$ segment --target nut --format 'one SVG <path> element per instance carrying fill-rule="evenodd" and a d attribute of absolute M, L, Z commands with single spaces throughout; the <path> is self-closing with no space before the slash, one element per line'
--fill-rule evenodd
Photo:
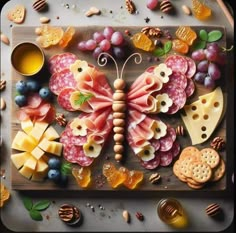
<path fill-rule="evenodd" d="M 46 0 L 36 0 L 33 4 L 32 6 L 35 11 L 42 11 L 46 6 Z"/>
<path fill-rule="evenodd" d="M 81 219 L 81 215 L 80 210 L 76 207 L 72 205 L 68 204 L 64 204 L 59 208 L 58 213 L 59 216 L 62 221 L 69 225 L 74 225 L 78 223 Z"/>
<path fill-rule="evenodd" d="M 132 0 L 126 0 L 126 8 L 130 14 L 133 14 L 134 13 L 136 9 L 134 4 Z"/>
<path fill-rule="evenodd" d="M 5 89 L 6 85 L 6 80 L 0 80 L 0 90 L 1 90 Z"/>
<path fill-rule="evenodd" d="M 184 5 L 182 5 L 182 9 L 185 14 L 187 15 L 191 15 L 192 14 L 191 10 L 188 6 Z"/>
<path fill-rule="evenodd" d="M 102 12 L 97 8 L 95 7 L 91 7 L 85 14 L 88 18 L 89 17 L 93 15 L 98 15 Z"/>
<path fill-rule="evenodd" d="M 184 127 L 182 125 L 178 125 L 180 126 L 177 126 L 175 130 L 177 135 L 182 136 L 186 135 L 185 134 Z"/>
<path fill-rule="evenodd" d="M 130 215 L 128 211 L 126 210 L 124 210 L 122 214 L 123 217 L 126 222 L 129 223 L 130 221 Z"/>
<path fill-rule="evenodd" d="M 144 217 L 142 213 L 140 212 L 136 212 L 135 216 L 136 216 L 139 221 L 143 221 L 144 219 Z"/>
<path fill-rule="evenodd" d="M 218 136 L 219 137 L 215 137 L 212 141 L 211 144 L 210 144 L 212 148 L 219 151 L 225 148 L 225 143 L 224 139 Z"/>
<path fill-rule="evenodd" d="M 1 34 L 1 41 L 7 45 L 11 44 L 10 43 L 9 39 L 8 38 L 5 34 Z"/>
<path fill-rule="evenodd" d="M 171 13 L 169 12 L 173 10 L 173 6 L 171 2 L 169 1 L 171 0 L 162 0 L 160 3 L 160 10 L 164 13 Z"/>
<path fill-rule="evenodd" d="M 51 20 L 47 17 L 40 17 L 40 22 L 43 24 L 49 23 L 50 21 Z"/>
<path fill-rule="evenodd" d="M 158 173 L 154 173 L 150 175 L 149 180 L 152 184 L 155 184 L 159 182 L 161 178 L 160 174 Z"/>
<path fill-rule="evenodd" d="M 143 28 L 142 27 L 141 32 L 149 36 L 153 36 L 158 37 L 158 38 L 162 36 L 163 33 L 162 32 L 160 28 L 156 27 L 155 27 L 148 26 Z"/>
<path fill-rule="evenodd" d="M 220 213 L 221 211 L 221 206 L 220 208 L 219 204 L 215 203 L 208 205 L 205 210 L 206 214 L 211 217 L 212 217 Z"/>
<path fill-rule="evenodd" d="M 55 118 L 56 122 L 61 126 L 65 126 L 67 124 L 67 120 L 65 118 L 64 114 L 57 114 Z"/>
<path fill-rule="evenodd" d="M 6 108 L 6 104 L 5 100 L 1 97 L 0 104 L 0 110 L 4 110 Z"/>

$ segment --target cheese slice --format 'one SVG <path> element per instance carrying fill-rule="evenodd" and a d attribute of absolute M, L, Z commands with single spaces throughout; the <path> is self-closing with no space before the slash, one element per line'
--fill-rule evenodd
<path fill-rule="evenodd" d="M 30 179 L 32 176 L 34 172 L 35 171 L 30 168 L 26 166 L 23 166 L 19 171 L 19 173 L 25 177 L 25 178 Z"/>
<path fill-rule="evenodd" d="M 30 133 L 30 132 L 33 128 L 33 122 L 29 119 L 27 120 L 21 121 L 21 127 L 24 132 L 28 134 Z"/>
<path fill-rule="evenodd" d="M 51 141 L 50 141 L 45 138 L 43 138 L 41 142 L 38 145 L 40 148 L 46 152 L 59 156 L 61 155 L 62 149 L 63 144 L 59 142 Z"/>
<path fill-rule="evenodd" d="M 224 107 L 224 100 L 222 91 L 220 87 L 217 87 L 214 91 L 205 95 L 200 96 L 199 99 L 191 104 L 184 107 L 185 115 L 183 113 L 181 116 L 187 129 L 189 134 L 192 141 L 192 145 L 194 145 L 202 143 L 208 139 L 214 131 L 217 126 L 222 118 L 222 115 Z"/>
<path fill-rule="evenodd" d="M 33 156 L 34 157 L 38 160 L 45 154 L 45 152 L 37 146 L 31 151 L 31 153 Z"/>
<path fill-rule="evenodd" d="M 36 122 L 32 130 L 30 131 L 29 136 L 33 137 L 36 141 L 38 143 L 42 137 L 42 136 L 46 129 L 48 125 L 48 123 L 44 122 Z"/>
<path fill-rule="evenodd" d="M 19 153 L 13 154 L 11 155 L 11 159 L 16 168 L 18 169 L 22 167 L 30 156 L 30 153 L 26 152 L 21 152 L 23 153 Z"/>
<path fill-rule="evenodd" d="M 35 171 L 40 173 L 43 172 L 47 171 L 48 169 L 48 165 L 43 159 L 39 159 L 37 162 L 37 163 Z"/>
<path fill-rule="evenodd" d="M 30 156 L 25 163 L 24 166 L 31 169 L 31 170 L 35 170 L 36 168 L 37 163 L 37 159 L 36 159 L 32 156 Z"/>
<path fill-rule="evenodd" d="M 44 133 L 43 136 L 44 137 L 48 140 L 51 141 L 59 138 L 60 136 L 55 129 L 51 126 L 50 125 Z"/>
<path fill-rule="evenodd" d="M 46 178 L 48 170 L 47 172 L 47 170 L 44 172 L 37 172 L 35 171 L 32 175 L 31 180 L 34 181 L 39 182 L 44 181 L 45 177 Z"/>

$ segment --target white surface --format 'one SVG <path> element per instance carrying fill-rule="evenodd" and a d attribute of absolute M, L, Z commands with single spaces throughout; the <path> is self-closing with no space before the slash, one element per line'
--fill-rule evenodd
<path fill-rule="evenodd" d="M 11 200 L 1 211 L 2 222 L 10 229 L 14 231 L 32 232 L 55 231 L 90 231 L 125 231 L 123 232 L 132 231 L 136 232 L 141 231 L 151 232 L 178 231 L 170 228 L 160 221 L 156 213 L 156 205 L 160 199 L 169 196 L 176 197 L 182 204 L 189 215 L 190 223 L 189 227 L 183 231 L 190 232 L 217 232 L 225 229 L 232 223 L 234 208 L 232 192 L 213 192 L 209 193 L 199 192 L 193 194 L 180 192 L 176 193 L 163 192 L 155 193 L 147 193 L 142 198 L 140 194 L 130 192 L 127 198 L 126 194 L 109 193 L 97 194 L 84 195 L 73 193 L 43 193 L 43 192 L 31 194 L 34 201 L 45 198 L 56 201 L 46 211 L 42 212 L 44 219 L 41 223 L 31 220 L 23 206 L 19 192 L 11 191 Z M 50 18 L 53 25 L 72 25 L 76 26 L 93 25 L 104 25 L 117 26 L 122 25 L 143 26 L 152 25 L 159 26 L 178 25 L 182 24 L 189 25 L 222 25 L 226 27 L 230 44 L 233 40 L 233 31 L 230 27 L 227 20 L 219 8 L 215 5 L 215 1 L 211 0 L 206 1 L 213 10 L 213 16 L 211 20 L 204 22 L 198 21 L 194 17 L 183 14 L 181 9 L 181 5 L 185 4 L 191 7 L 190 0 L 173 0 L 172 2 L 176 10 L 176 15 L 172 16 L 165 15 L 158 11 L 151 11 L 146 8 L 144 0 L 134 1 L 137 8 L 137 14 L 130 15 L 125 8 L 125 0 L 106 1 L 108 0 L 62 0 L 58 1 L 47 0 L 49 8 L 47 12 L 38 13 L 32 10 L 32 1 L 26 0 L 12 0 L 5 5 L 1 13 L 1 31 L 11 39 L 11 29 L 10 25 L 18 26 L 6 19 L 6 12 L 18 3 L 25 5 L 27 12 L 26 19 L 22 26 L 35 26 L 40 25 L 39 19 L 42 15 Z M 11 68 L 10 61 L 11 47 L 1 43 L 1 79 L 7 79 L 7 88 L 0 93 L 5 99 L 8 105 L 7 109 L 1 113 L 1 133 L 3 137 L 4 145 L 1 155 L 1 168 L 6 168 L 6 179 L 3 179 L 4 184 L 10 189 L 10 163 L 9 159 L 10 151 L 10 127 L 11 79 Z M 64 203 L 72 203 L 80 208 L 84 217 L 84 222 L 79 228 L 72 228 L 67 226 L 61 222 L 57 215 L 58 207 Z M 206 206 L 214 202 L 219 203 L 222 207 L 225 214 L 223 221 L 215 221 L 205 215 L 204 211 Z M 85 13 L 91 6 L 95 6 L 102 10 L 102 14 L 98 16 L 86 17 Z M 122 210 L 127 209 L 131 214 L 131 223 L 127 224 L 122 218 Z M 146 219 L 142 222 L 138 221 L 135 216 L 136 211 L 142 212 Z M 95 213 L 86 207 L 86 203 L 92 204 L 95 208 Z M 101 210 L 97 207 L 100 203 L 106 210 Z M 148 16 L 150 21 L 147 25 L 144 19 Z M 230 179 L 231 181 L 232 168 L 231 164 L 231 173 L 229 172 Z M 69 9 L 65 8 L 65 4 L 69 4 Z M 230 181 L 229 187 L 232 191 L 232 185 Z M 50 216 L 49 220 L 45 219 L 46 215 Z"/>

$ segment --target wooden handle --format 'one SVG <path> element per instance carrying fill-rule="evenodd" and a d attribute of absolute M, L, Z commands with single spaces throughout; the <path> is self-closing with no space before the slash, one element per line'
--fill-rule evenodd
<path fill-rule="evenodd" d="M 216 0 L 219 5 L 224 13 L 229 22 L 232 27 L 233 29 L 234 27 L 234 20 L 231 14 L 224 3 L 223 2 L 222 0 Z"/>

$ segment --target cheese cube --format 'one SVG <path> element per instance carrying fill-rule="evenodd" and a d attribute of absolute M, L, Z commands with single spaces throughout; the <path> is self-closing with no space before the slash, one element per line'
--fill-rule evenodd
<path fill-rule="evenodd" d="M 26 152 L 22 152 L 22 153 L 13 154 L 11 155 L 11 159 L 13 163 L 17 169 L 21 168 L 29 157 L 30 157 L 30 153 Z"/>
<path fill-rule="evenodd" d="M 27 120 L 21 121 L 21 127 L 24 132 L 28 134 L 30 133 L 30 132 L 33 128 L 33 122 L 29 119 Z"/>
<path fill-rule="evenodd" d="M 31 153 L 33 156 L 34 157 L 38 160 L 43 156 L 45 152 L 37 146 L 34 148 L 35 149 L 31 151 Z"/>
<path fill-rule="evenodd" d="M 48 123 L 42 122 L 36 122 L 33 128 L 30 132 L 29 135 L 35 139 L 37 143 L 38 142 L 39 142 L 42 137 L 42 136 L 46 129 L 48 125 Z"/>
<path fill-rule="evenodd" d="M 36 168 L 35 171 L 38 172 L 44 172 L 48 170 L 48 165 L 43 159 L 39 159 L 37 162 Z"/>
<path fill-rule="evenodd" d="M 25 178 L 30 179 L 32 176 L 34 172 L 35 171 L 30 168 L 26 166 L 23 166 L 19 171 L 19 173 L 25 177 Z"/>
<path fill-rule="evenodd" d="M 36 159 L 32 156 L 30 156 L 25 163 L 24 166 L 31 169 L 31 170 L 35 170 L 36 168 L 37 163 L 37 159 Z"/>
<path fill-rule="evenodd" d="M 56 130 L 51 126 L 50 127 L 49 126 L 45 132 L 44 131 L 43 137 L 44 137 L 50 141 L 57 139 L 60 137 Z"/>
<path fill-rule="evenodd" d="M 45 138 L 43 138 L 41 142 L 38 145 L 40 148 L 46 152 L 60 156 L 62 151 L 62 148 L 63 144 L 59 142 L 51 141 L 49 141 Z"/>
<path fill-rule="evenodd" d="M 36 144 L 33 138 L 28 135 L 25 133 L 21 131 L 18 131 L 14 139 L 13 138 L 12 146 L 10 146 L 14 149 L 30 152 L 35 148 Z"/>
<path fill-rule="evenodd" d="M 35 171 L 32 176 L 31 179 L 33 181 L 40 182 L 45 180 L 43 179 L 45 179 L 47 175 L 47 171 L 43 172 L 37 172 Z"/>

